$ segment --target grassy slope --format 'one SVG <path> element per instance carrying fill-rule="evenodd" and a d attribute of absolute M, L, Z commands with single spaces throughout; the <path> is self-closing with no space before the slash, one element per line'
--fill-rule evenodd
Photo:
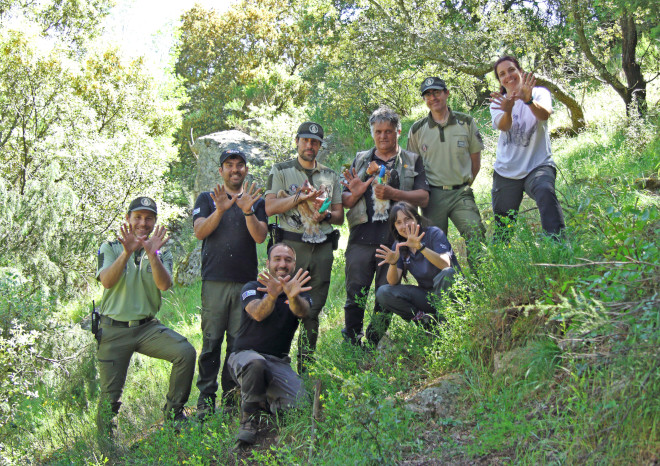
<path fill-rule="evenodd" d="M 518 463 L 648 463 L 658 459 L 659 443 L 656 423 L 659 416 L 660 382 L 657 353 L 659 332 L 658 299 L 658 233 L 657 194 L 634 189 L 634 179 L 658 171 L 660 143 L 656 130 L 638 124 L 626 129 L 614 119 L 601 122 L 576 138 L 554 140 L 555 157 L 561 170 L 557 183 L 570 232 L 570 245 L 558 244 L 538 237 L 538 213 L 533 209 L 523 215 L 512 245 L 485 247 L 489 259 L 459 305 L 446 305 L 447 324 L 433 338 L 395 318 L 384 348 L 370 355 L 341 344 L 344 296 L 342 247 L 336 253 L 331 290 L 322 322 L 317 362 L 306 379 L 311 392 L 312 381 L 322 380 L 322 419 L 317 425 L 313 462 L 320 464 L 370 464 L 409 461 L 413 463 L 513 462 Z M 189 464 L 232 464 L 243 460 L 262 464 L 307 463 L 311 441 L 311 421 L 307 410 L 290 415 L 277 443 L 239 457 L 229 451 L 239 424 L 235 416 L 220 414 L 202 428 L 195 426 L 179 434 L 158 424 L 170 365 L 136 355 L 129 373 L 120 416 L 119 446 L 111 459 L 135 464 L 173 464 L 184 460 Z M 89 384 L 84 404 L 48 404 L 46 400 L 71 398 L 76 391 L 45 381 L 40 402 L 32 404 L 31 431 L 15 444 L 18 457 L 26 448 L 42 452 L 42 459 L 64 463 L 104 462 L 94 443 L 94 384 Z M 420 417 L 403 408 L 402 400 L 434 379 L 458 370 L 466 384 L 448 417 Z M 198 310 L 200 289 L 198 285 L 168 292 L 160 318 L 201 348 Z M 485 130 L 484 168 L 474 189 L 485 217 L 489 218 L 489 183 L 494 135 Z M 509 371 L 493 373 L 495 354 L 522 347 Z M 79 338 L 93 358 L 93 345 L 87 333 Z M 461 251 L 460 241 L 452 230 L 449 237 Z M 579 257 L 604 264 L 587 266 Z M 575 267 L 542 266 L 536 264 L 563 264 Z M 87 379 L 95 376 L 92 363 Z M 194 387 L 190 406 L 198 394 Z"/>

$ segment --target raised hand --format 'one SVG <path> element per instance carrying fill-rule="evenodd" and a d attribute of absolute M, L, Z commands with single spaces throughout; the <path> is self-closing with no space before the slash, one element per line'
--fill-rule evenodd
<path fill-rule="evenodd" d="M 510 114 L 517 99 L 517 95 L 515 92 L 511 95 L 505 94 L 507 95 L 502 94 L 499 92 L 492 92 L 491 95 L 490 102 L 496 104 L 492 107 L 497 110 L 501 110 Z"/>
<path fill-rule="evenodd" d="M 520 98 L 525 102 L 529 102 L 532 98 L 532 91 L 536 84 L 536 80 L 532 72 L 524 72 L 523 75 L 521 87 L 521 93 Z"/>
<path fill-rule="evenodd" d="M 291 301 L 301 293 L 309 291 L 313 288 L 310 286 L 304 286 L 311 278 L 307 270 L 299 269 L 297 273 L 293 277 L 287 276 L 283 278 L 278 278 L 282 286 L 283 291 Z"/>
<path fill-rule="evenodd" d="M 142 248 L 144 248 L 145 252 L 149 255 L 157 252 L 170 238 L 169 236 L 166 236 L 167 230 L 164 226 L 156 226 L 151 236 L 149 238 L 145 237 L 147 236 L 137 237 L 137 240 Z"/>
<path fill-rule="evenodd" d="M 245 213 L 250 213 L 253 206 L 260 197 L 261 199 L 262 188 L 257 189 L 256 183 L 253 182 L 251 186 L 248 189 L 248 184 L 246 181 L 243 186 L 243 194 L 235 200 L 236 203 L 241 210 Z"/>
<path fill-rule="evenodd" d="M 381 244 L 379 249 L 377 249 L 375 255 L 378 259 L 382 259 L 378 266 L 380 266 L 385 264 L 396 265 L 399 259 L 400 255 L 399 248 L 400 244 L 399 242 L 394 250 L 390 249 L 386 246 Z"/>
<path fill-rule="evenodd" d="M 425 235 L 425 231 L 420 234 L 420 226 L 421 225 L 417 224 L 410 223 L 406 225 L 407 235 L 406 241 L 402 243 L 397 244 L 397 247 L 402 246 L 407 246 L 412 249 L 419 249 L 421 246 L 421 241 Z"/>
<path fill-rule="evenodd" d="M 214 189 L 213 193 L 210 193 L 210 195 L 215 204 L 216 210 L 223 212 L 226 212 L 237 200 L 237 196 L 228 197 L 226 190 L 224 185 L 218 185 Z"/>
<path fill-rule="evenodd" d="M 132 225 L 124 223 L 120 227 L 120 236 L 116 239 L 123 245 L 125 252 L 129 255 L 135 251 L 141 246 L 138 239 L 134 232 Z"/>
<path fill-rule="evenodd" d="M 276 299 L 283 291 L 283 287 L 281 281 L 277 278 L 272 275 L 266 270 L 260 273 L 257 279 L 264 286 L 256 289 L 259 291 L 268 293 L 271 297 Z"/>
<path fill-rule="evenodd" d="M 341 184 L 347 188 L 351 193 L 351 194 L 357 198 L 361 197 L 366 191 L 371 184 L 372 184 L 376 177 L 372 176 L 364 182 L 360 179 L 354 167 L 350 170 L 346 170 L 342 173 L 346 181 L 341 181 Z"/>

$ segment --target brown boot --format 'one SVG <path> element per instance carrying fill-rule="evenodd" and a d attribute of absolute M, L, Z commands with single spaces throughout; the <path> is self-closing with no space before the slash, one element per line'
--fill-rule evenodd
<path fill-rule="evenodd" d="M 238 440 L 248 444 L 254 444 L 256 441 L 257 431 L 256 412 L 247 412 L 243 410 L 241 412 L 241 418 L 238 436 Z"/>

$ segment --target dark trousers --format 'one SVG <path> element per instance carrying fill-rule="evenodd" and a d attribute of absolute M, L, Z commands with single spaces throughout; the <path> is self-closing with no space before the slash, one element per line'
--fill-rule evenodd
<path fill-rule="evenodd" d="M 512 179 L 503 177 L 496 172 L 493 173 L 492 204 L 496 222 L 496 238 L 507 239 L 511 234 L 506 232 L 508 226 L 516 221 L 517 216 L 524 193 L 534 200 L 538 206 L 543 230 L 549 235 L 558 235 L 565 227 L 562 209 L 556 195 L 555 189 L 556 169 L 552 166 L 545 165 L 536 168 L 525 177 L 521 179 Z"/>
<path fill-rule="evenodd" d="M 379 259 L 375 258 L 376 249 L 380 246 L 349 243 L 345 252 L 345 284 L 347 297 L 344 309 L 345 313 L 345 323 L 346 335 L 352 343 L 357 343 L 357 336 L 362 333 L 366 302 L 371 285 L 375 278 L 375 290 L 387 283 L 387 265 L 378 267 Z M 376 301 L 373 315 L 383 312 Z"/>
<path fill-rule="evenodd" d="M 367 338 L 370 343 L 377 344 L 387 331 L 393 315 L 398 315 L 407 322 L 413 320 L 419 312 L 435 316 L 439 320 L 443 319 L 435 310 L 434 302 L 444 294 L 449 292 L 450 287 L 454 283 L 455 269 L 449 267 L 444 269 L 433 278 L 434 287 L 430 290 L 413 285 L 385 285 L 379 288 L 376 293 L 376 300 L 384 310 L 382 314 L 375 315 L 367 332 Z"/>
<path fill-rule="evenodd" d="M 221 381 L 223 396 L 228 395 L 236 386 L 228 371 L 227 359 L 231 353 L 232 345 L 240 327 L 240 321 L 242 309 L 241 295 L 242 283 L 203 280 L 202 284 L 201 301 L 202 306 L 201 319 L 201 326 L 203 338 L 202 349 L 199 356 L 197 386 L 200 392 L 198 403 L 198 408 L 213 407 L 218 387 L 217 377 L 221 367 L 221 352 L 223 341 L 226 335 L 227 344 L 224 365 L 222 366 Z"/>

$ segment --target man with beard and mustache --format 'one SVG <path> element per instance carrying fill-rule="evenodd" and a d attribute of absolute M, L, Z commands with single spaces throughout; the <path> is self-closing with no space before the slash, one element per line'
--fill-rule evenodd
<path fill-rule="evenodd" d="M 204 192 L 199 195 L 193 211 L 194 230 L 196 238 L 203 241 L 202 254 L 201 326 L 203 337 L 203 345 L 199 356 L 197 386 L 200 392 L 198 403 L 198 417 L 202 419 L 215 410 L 215 402 L 218 385 L 217 378 L 221 365 L 221 348 L 226 333 L 226 356 L 221 375 L 222 396 L 223 404 L 228 405 L 235 403 L 230 394 L 235 385 L 228 371 L 227 360 L 239 328 L 242 309 L 240 294 L 242 287 L 257 276 L 257 262 L 256 244 L 264 241 L 267 234 L 267 219 L 264 202 L 254 183 L 249 187 L 244 181 L 248 173 L 246 156 L 239 150 L 229 149 L 221 154 L 219 172 L 223 180 L 223 185 L 217 185 L 213 192 Z"/>
<path fill-rule="evenodd" d="M 338 175 L 332 170 L 317 162 L 316 158 L 323 140 L 323 129 L 318 123 L 306 122 L 299 126 L 295 140 L 298 154 L 297 158 L 273 165 L 269 177 L 265 195 L 266 211 L 269 216 L 278 214 L 279 226 L 275 231 L 277 240 L 285 242 L 295 250 L 298 267 L 309 272 L 310 276 L 312 306 L 309 313 L 302 321 L 303 325 L 300 334 L 298 362 L 299 372 L 304 371 L 304 365 L 315 349 L 318 336 L 319 315 L 326 301 L 329 289 L 333 259 L 333 249 L 337 249 L 339 232 L 333 229 L 332 225 L 342 225 L 344 217 L 342 202 L 342 193 Z M 314 240 L 304 237 L 304 221 L 318 224 L 322 238 Z M 315 208 L 310 219 L 308 213 L 308 200 L 321 200 L 321 193 L 329 202 L 329 208 L 319 213 L 322 202 L 314 204 Z M 323 194 L 318 190 L 323 186 Z M 311 189 L 303 189 L 312 185 Z"/>
<path fill-rule="evenodd" d="M 289 355 L 290 347 L 300 319 L 306 318 L 309 314 L 312 302 L 308 292 L 311 288 L 308 284 L 311 279 L 308 272 L 302 269 L 296 271 L 296 255 L 294 249 L 284 243 L 277 243 L 268 250 L 267 270 L 259 274 L 258 280 L 247 283 L 243 288 L 241 296 L 244 309 L 242 313 L 240 330 L 234 344 L 234 351 L 228 359 L 231 375 L 241 388 L 241 419 L 238 440 L 247 444 L 255 444 L 257 431 L 255 415 L 262 409 L 275 414 L 280 410 L 296 406 L 304 399 L 305 393 L 301 378 L 292 369 Z"/>
<path fill-rule="evenodd" d="M 164 412 L 166 419 L 173 418 L 176 427 L 186 420 L 183 408 L 189 397 L 194 371 L 196 351 L 186 338 L 162 324 L 155 317 L 161 305 L 161 292 L 168 290 L 172 284 L 171 274 L 173 261 L 171 251 L 160 249 L 168 240 L 165 227 L 155 226 L 157 219 L 157 205 L 151 198 L 142 196 L 133 200 L 129 206 L 126 222 L 120 228 L 120 236 L 116 241 L 104 242 L 98 251 L 97 280 L 103 285 L 104 289 L 100 310 L 99 328 L 97 332 L 100 387 L 99 405 L 97 419 L 99 439 L 104 443 L 110 440 L 115 427 L 114 419 L 121 405 L 120 401 L 131 358 L 134 352 L 171 362 L 172 368 Z"/>

